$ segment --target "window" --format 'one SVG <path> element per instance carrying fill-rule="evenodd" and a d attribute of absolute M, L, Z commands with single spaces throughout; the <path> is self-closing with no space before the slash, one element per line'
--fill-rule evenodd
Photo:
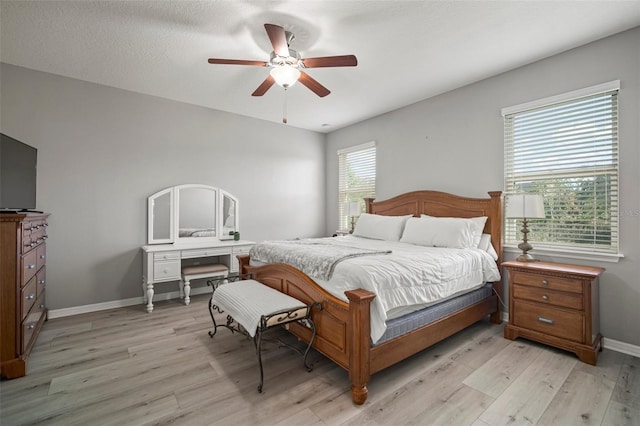
<path fill-rule="evenodd" d="M 543 196 L 546 218 L 529 221 L 529 239 L 537 248 L 560 249 L 570 252 L 580 252 L 618 254 L 618 111 L 617 102 L 619 80 L 594 87 L 503 110 L 505 138 L 505 195 L 517 193 L 536 193 Z M 507 219 L 505 225 L 505 244 L 516 244 L 522 240 L 519 223 L 514 219 Z"/>
<path fill-rule="evenodd" d="M 339 225 L 340 229 L 350 229 L 350 218 L 348 215 L 348 206 L 350 202 L 358 202 L 361 208 L 360 212 L 365 210 L 365 205 L 363 199 L 369 197 L 375 198 L 376 172 L 376 149 L 375 142 L 368 143 L 344 149 L 338 151 L 339 177 Z"/>

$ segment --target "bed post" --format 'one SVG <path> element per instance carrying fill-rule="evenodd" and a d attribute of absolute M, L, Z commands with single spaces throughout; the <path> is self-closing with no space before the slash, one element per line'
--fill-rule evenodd
<path fill-rule="evenodd" d="M 372 204 L 375 200 L 375 198 L 364 198 L 365 206 L 366 210 L 364 210 L 368 213 L 371 213 L 372 209 Z"/>
<path fill-rule="evenodd" d="M 347 340 L 349 360 L 349 378 L 352 382 L 351 389 L 352 399 L 354 403 L 360 405 L 364 403 L 367 398 L 368 390 L 366 386 L 370 378 L 370 304 L 376 295 L 368 291 L 361 289 L 346 291 L 345 294 L 349 300 L 349 319 L 347 331 Z"/>
<path fill-rule="evenodd" d="M 501 269 L 502 257 L 502 191 L 491 191 L 489 194 L 491 198 L 491 205 L 490 209 L 491 219 L 491 241 L 498 255 L 497 265 L 500 270 Z M 490 321 L 495 324 L 500 324 L 502 321 L 502 306 L 503 282 L 501 280 L 493 283 L 493 288 L 498 297 L 497 306 L 497 310 L 490 315 Z"/>

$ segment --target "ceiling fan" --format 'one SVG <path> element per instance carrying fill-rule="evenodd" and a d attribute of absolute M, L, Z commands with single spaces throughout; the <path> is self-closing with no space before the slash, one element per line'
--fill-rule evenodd
<path fill-rule="evenodd" d="M 316 94 L 321 97 L 327 96 L 330 91 L 302 70 L 309 68 L 357 66 L 357 58 L 353 55 L 332 56 L 302 59 L 297 51 L 288 48 L 295 36 L 291 32 L 285 31 L 283 27 L 272 24 L 265 24 L 264 26 L 273 47 L 269 62 L 249 60 L 220 59 L 214 58 L 207 59 L 210 64 L 220 64 L 261 66 L 271 68 L 270 74 L 251 95 L 254 96 L 263 96 L 271 86 L 276 83 L 286 89 L 298 81 Z"/>

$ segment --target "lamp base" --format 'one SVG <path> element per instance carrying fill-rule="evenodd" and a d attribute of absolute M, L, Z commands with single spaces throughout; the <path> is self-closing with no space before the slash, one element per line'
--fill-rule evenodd
<path fill-rule="evenodd" d="M 516 258 L 516 261 L 525 262 L 535 262 L 539 260 L 537 259 L 535 259 L 532 255 L 528 254 L 522 254 Z"/>

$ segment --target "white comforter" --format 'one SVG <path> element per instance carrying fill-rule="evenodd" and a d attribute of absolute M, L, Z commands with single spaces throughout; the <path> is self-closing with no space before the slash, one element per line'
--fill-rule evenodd
<path fill-rule="evenodd" d="M 486 282 L 492 282 L 500 279 L 500 273 L 494 260 L 487 252 L 479 249 L 457 249 L 428 247 L 398 242 L 375 240 L 350 236 L 321 239 L 332 244 L 378 250 L 391 250 L 392 254 L 376 255 L 353 258 L 339 262 L 334 269 L 333 275 L 328 282 L 312 277 L 329 292 L 337 298 L 347 301 L 344 291 L 361 288 L 377 294 L 371 305 L 371 338 L 374 343 L 383 335 L 386 329 L 385 322 L 389 319 L 429 305 L 481 286 Z"/>

